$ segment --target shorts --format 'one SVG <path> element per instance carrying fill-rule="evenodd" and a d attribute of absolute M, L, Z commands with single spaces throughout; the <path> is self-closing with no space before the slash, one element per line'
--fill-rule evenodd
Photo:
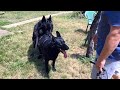
<path fill-rule="evenodd" d="M 108 76 L 106 77 L 108 78 L 104 77 L 104 75 L 102 77 L 102 74 L 100 78 L 102 79 L 111 79 L 113 75 L 120 75 L 120 61 L 118 61 L 107 59 L 105 64 L 104 68 L 106 71 L 106 73 L 102 72 L 106 75 L 105 76 Z M 97 70 L 95 65 L 93 65 L 91 75 L 92 80 L 93 79 L 97 79 L 97 73 L 99 73 L 99 71 Z M 96 60 L 97 60 L 97 59 L 96 58 Z M 96 61 L 95 60 L 95 62 L 96 62 Z"/>

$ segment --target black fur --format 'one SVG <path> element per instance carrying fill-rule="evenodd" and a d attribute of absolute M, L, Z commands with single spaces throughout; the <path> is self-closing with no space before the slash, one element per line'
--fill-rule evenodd
<path fill-rule="evenodd" d="M 42 18 L 42 20 L 41 20 L 37 23 L 36 23 L 34 27 L 32 39 L 33 43 L 33 47 L 36 48 L 37 48 L 38 38 L 39 38 L 46 33 L 47 33 L 47 31 L 52 33 L 53 29 L 53 25 L 51 16 L 50 14 L 49 18 L 46 19 L 44 15 Z"/>
<path fill-rule="evenodd" d="M 62 51 L 60 50 L 64 50 L 64 51 L 69 49 L 69 48 L 65 43 L 64 39 L 63 39 L 58 31 L 56 31 L 56 36 L 58 37 L 55 37 L 51 34 L 49 33 L 45 34 L 39 39 L 38 43 L 38 47 L 40 51 L 41 51 L 43 55 L 43 59 L 45 60 L 45 67 L 47 75 L 49 72 L 48 66 L 49 60 L 52 60 L 53 61 L 52 65 L 52 69 L 55 70 L 56 70 L 55 67 L 55 62 L 58 56 L 58 54 Z"/>

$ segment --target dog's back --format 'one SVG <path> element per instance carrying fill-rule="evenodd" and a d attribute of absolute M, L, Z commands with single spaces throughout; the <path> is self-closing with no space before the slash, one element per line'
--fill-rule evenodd
<path fill-rule="evenodd" d="M 52 39 L 52 35 L 51 34 L 47 35 L 49 34 L 45 34 L 39 39 L 38 44 L 38 46 L 40 50 L 43 55 L 47 60 L 51 60 L 56 59 L 57 56 L 59 51 L 57 49 L 54 44 Z"/>

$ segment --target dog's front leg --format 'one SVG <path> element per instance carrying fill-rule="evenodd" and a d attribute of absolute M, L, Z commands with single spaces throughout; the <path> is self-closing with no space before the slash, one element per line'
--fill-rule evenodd
<path fill-rule="evenodd" d="M 52 70 L 55 71 L 56 71 L 55 66 L 55 60 L 53 60 L 52 65 Z"/>
<path fill-rule="evenodd" d="M 47 75 L 49 74 L 48 62 L 49 61 L 45 59 L 45 67 Z"/>
<path fill-rule="evenodd" d="M 40 47 L 38 45 L 39 54 L 38 59 L 41 59 L 43 56 L 42 52 Z"/>

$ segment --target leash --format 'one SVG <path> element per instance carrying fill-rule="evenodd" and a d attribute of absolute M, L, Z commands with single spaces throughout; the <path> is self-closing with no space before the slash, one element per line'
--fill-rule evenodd
<path fill-rule="evenodd" d="M 95 62 L 91 61 L 89 62 L 95 65 Z M 102 67 L 103 71 L 107 71 L 103 68 Z"/>
<path fill-rule="evenodd" d="M 100 70 L 97 74 L 96 77 L 96 79 L 102 79 L 104 76 L 106 80 L 107 78 L 108 80 L 108 75 L 106 70 L 104 69 L 106 68 L 102 68 L 103 72 L 103 74 Z M 91 61 L 89 62 L 95 65 L 95 62 Z M 106 77 L 105 75 L 106 73 Z"/>

